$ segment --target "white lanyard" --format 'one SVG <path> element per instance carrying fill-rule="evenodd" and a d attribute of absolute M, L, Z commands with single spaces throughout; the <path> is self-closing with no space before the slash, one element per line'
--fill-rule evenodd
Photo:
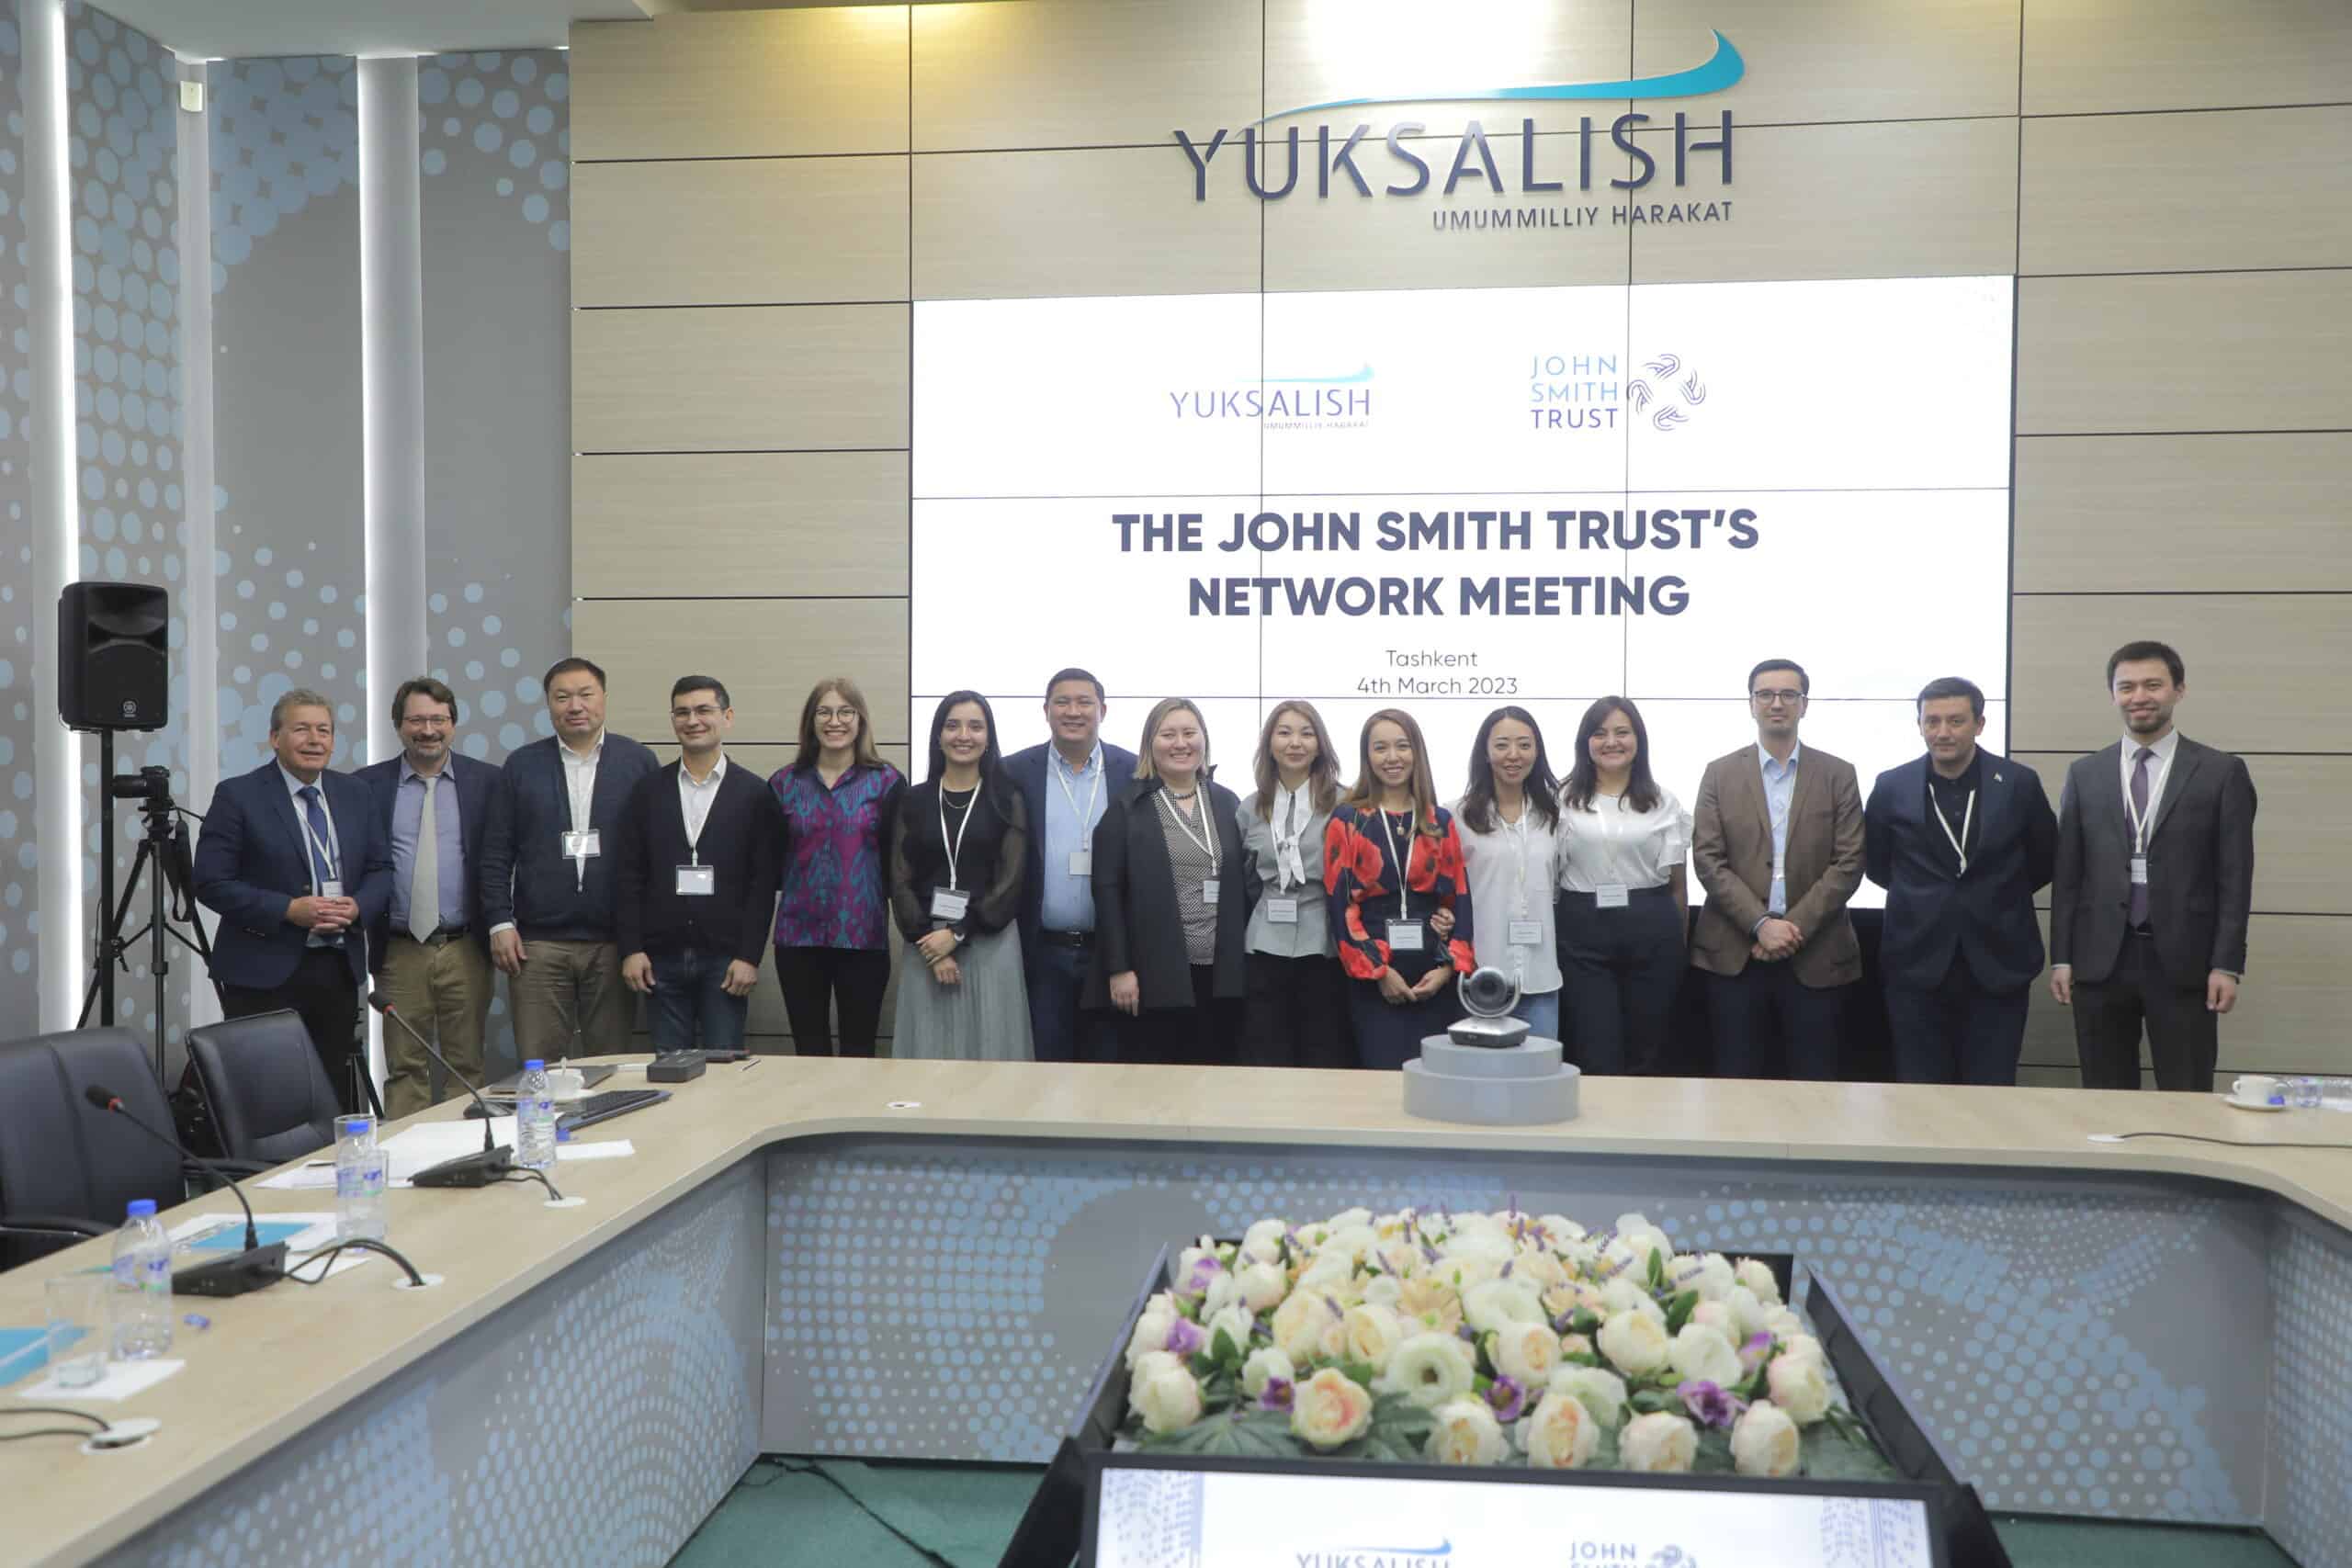
<path fill-rule="evenodd" d="M 1972 789 L 1968 794 L 1960 834 L 1955 837 L 1936 796 L 1931 784 L 1929 790 L 1929 810 L 1953 848 L 1958 858 L 1960 874 L 1964 875 L 1968 866 L 1968 857 L 1964 845 L 1971 827 L 1977 792 Z"/>
<path fill-rule="evenodd" d="M 1094 757 L 1091 755 L 1086 771 L 1091 774 L 1084 808 L 1080 808 L 1075 793 L 1069 781 L 1067 766 L 1057 754 L 1052 760 L 1052 772 L 1077 819 L 1078 827 L 1082 841 L 1093 828 L 1093 812 L 1103 774 L 1102 771 L 1095 768 L 1095 761 L 1099 754 L 1099 744 Z"/>
<path fill-rule="evenodd" d="M 298 817 L 301 818 L 301 826 L 307 847 L 314 847 L 317 852 L 312 868 L 313 884 L 319 881 L 318 865 L 323 863 L 327 879 L 340 881 L 339 859 L 332 844 L 319 838 L 308 819 L 308 811 L 298 809 Z M 321 815 L 327 819 L 331 837 L 333 832 L 332 818 L 326 813 L 323 788 L 319 793 Z"/>
<path fill-rule="evenodd" d="M 2127 763 L 2127 779 L 2122 791 L 2128 818 L 2132 831 L 2135 854 L 2144 857 L 2154 818 L 2160 807 L 2164 785 L 2168 775 L 2169 758 L 2152 756 L 2148 814 L 2144 818 L 2132 798 L 2128 780 L 2128 773 L 2132 763 Z"/>
<path fill-rule="evenodd" d="M 957 867 L 962 839 L 977 811 L 982 786 L 982 781 L 975 784 L 954 838 L 950 840 L 947 834 L 945 807 L 946 786 L 942 782 L 938 797 L 940 828 L 948 863 L 950 891 L 960 890 Z"/>
<path fill-rule="evenodd" d="M 1306 880 L 1301 846 L 1304 824 L 1299 819 L 1304 814 L 1298 792 L 1288 792 L 1287 809 L 1277 813 L 1285 819 L 1284 826 L 1270 826 L 1276 853 L 1280 889 L 1286 893 L 1293 886 L 1303 886 Z M 1291 829 L 1285 837 L 1285 825 Z"/>
<path fill-rule="evenodd" d="M 698 865 L 698 840 L 715 800 L 719 774 L 716 768 L 708 779 L 699 784 L 695 783 L 681 763 L 680 776 L 688 792 L 686 805 L 683 812 L 690 853 L 690 863 Z"/>
<path fill-rule="evenodd" d="M 1397 865 L 1399 879 L 1399 920 L 1408 919 L 1407 886 L 1409 878 L 1409 857 L 1414 841 L 1418 837 L 1418 801 L 1414 809 L 1414 829 L 1408 833 L 1405 851 L 1400 854 L 1397 849 L 1388 812 L 1375 802 L 1375 810 L 1382 822 L 1392 858 Z"/>
<path fill-rule="evenodd" d="M 1206 821 L 1207 809 L 1204 794 L 1196 782 L 1195 802 L 1202 803 L 1204 834 L 1196 835 L 1182 813 L 1177 809 L 1165 788 L 1157 793 L 1163 810 L 1179 828 L 1188 840 L 1201 850 L 1209 860 L 1209 880 L 1216 879 L 1219 861 L 1216 831 L 1213 824 Z"/>

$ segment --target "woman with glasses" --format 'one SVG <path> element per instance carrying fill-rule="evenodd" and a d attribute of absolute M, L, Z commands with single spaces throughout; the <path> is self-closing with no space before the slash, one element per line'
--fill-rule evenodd
<path fill-rule="evenodd" d="M 888 848 L 904 777 L 875 751 L 868 705 L 855 683 L 844 676 L 820 681 L 803 704 L 797 757 L 768 780 L 785 813 L 786 840 L 781 892 L 773 930 L 776 972 L 797 1054 L 873 1056 L 890 967 L 888 939 Z M 838 1049 L 831 1025 L 839 1009 Z"/>
<path fill-rule="evenodd" d="M 1481 725 L 1469 759 L 1469 786 L 1453 809 L 1474 901 L 1482 914 L 1476 947 L 1477 964 L 1511 975 L 1521 993 L 1514 1012 L 1541 1038 L 1560 1039 L 1561 974 L 1557 961 L 1554 907 L 1559 842 L 1558 787 L 1535 718 L 1524 708 L 1505 705 L 1490 714 Z"/>

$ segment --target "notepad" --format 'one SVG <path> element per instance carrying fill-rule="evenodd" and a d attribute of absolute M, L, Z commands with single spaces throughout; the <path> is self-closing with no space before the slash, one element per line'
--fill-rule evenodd
<path fill-rule="evenodd" d="M 45 1327 L 0 1327 L 0 1386 L 5 1386 L 42 1369 L 47 1363 L 47 1331 Z"/>
<path fill-rule="evenodd" d="M 186 1244 L 187 1251 L 232 1253 L 245 1250 L 243 1224 L 240 1221 L 232 1221 Z M 256 1223 L 257 1246 L 266 1247 L 282 1242 L 290 1243 L 311 1226 L 310 1220 L 286 1221 L 263 1219 Z"/>

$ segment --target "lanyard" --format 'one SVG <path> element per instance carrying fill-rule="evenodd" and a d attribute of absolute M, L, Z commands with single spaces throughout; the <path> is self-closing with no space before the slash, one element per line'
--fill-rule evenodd
<path fill-rule="evenodd" d="M 1418 802 L 1414 809 L 1414 830 L 1408 833 L 1405 850 L 1400 853 L 1397 849 L 1388 812 L 1375 802 L 1375 810 L 1382 822 L 1392 858 L 1397 865 L 1399 877 L 1399 920 L 1408 919 L 1407 884 L 1409 876 L 1409 856 L 1418 835 Z"/>
<path fill-rule="evenodd" d="M 1529 820 L 1532 811 L 1532 805 L 1522 797 L 1521 816 L 1515 824 L 1505 819 L 1501 825 L 1518 840 L 1516 851 L 1518 869 L 1517 914 L 1523 919 L 1528 914 L 1527 873 L 1530 840 Z M 1498 808 L 1496 816 L 1501 817 Z"/>
<path fill-rule="evenodd" d="M 1156 793 L 1163 810 L 1190 841 L 1208 857 L 1210 877 L 1215 878 L 1217 874 L 1219 859 L 1216 831 L 1214 825 L 1206 820 L 1208 808 L 1197 781 L 1195 800 L 1202 803 L 1204 833 L 1196 835 L 1182 813 L 1176 808 L 1164 787 Z"/>
<path fill-rule="evenodd" d="M 977 809 L 984 781 L 975 783 L 971 795 L 965 807 L 963 817 L 952 840 L 946 830 L 946 789 L 943 782 L 938 794 L 939 819 L 943 841 L 948 863 L 950 891 L 959 890 L 958 872 L 957 867 L 962 840 Z"/>
<path fill-rule="evenodd" d="M 1302 804 L 1297 791 L 1287 792 L 1286 809 L 1277 813 L 1284 818 L 1283 825 L 1270 827 L 1276 854 L 1280 889 L 1286 893 L 1292 886 L 1304 885 L 1306 877 L 1300 846 L 1303 835 Z"/>
<path fill-rule="evenodd" d="M 2123 795 L 2128 819 L 2132 831 L 2134 852 L 2144 857 L 2154 818 L 2160 807 L 2163 790 L 2168 775 L 2170 759 L 2160 756 L 2152 757 L 2148 815 L 2143 818 L 2132 796 L 2128 777 L 2134 762 L 2127 758 Z"/>
<path fill-rule="evenodd" d="M 690 852 L 690 863 L 698 865 L 698 840 L 715 800 L 718 784 L 724 765 L 723 761 L 707 780 L 697 784 L 681 763 L 680 778 L 687 792 L 683 813 Z"/>
<path fill-rule="evenodd" d="M 594 777 L 601 753 L 591 751 L 583 761 L 559 739 L 559 746 L 563 748 L 563 769 L 571 817 L 571 828 L 576 833 L 591 827 Z"/>
<path fill-rule="evenodd" d="M 1081 809 L 1069 780 L 1067 767 L 1057 753 L 1051 760 L 1051 771 L 1076 817 L 1081 841 L 1092 831 L 1093 811 L 1104 773 L 1095 765 L 1100 756 L 1099 742 L 1094 755 L 1090 757 L 1086 771 L 1091 774 L 1085 806 Z"/>
<path fill-rule="evenodd" d="M 327 878 L 340 881 L 339 858 L 331 843 L 320 838 L 311 827 L 307 811 L 298 811 L 307 845 L 315 848 L 316 853 L 313 867 L 313 883 L 319 881 L 316 865 L 323 863 Z M 324 800 L 324 790 L 321 789 L 319 795 L 320 811 L 327 818 L 331 838 L 333 833 L 332 817 L 327 815 Z"/>
<path fill-rule="evenodd" d="M 1977 792 L 1972 789 L 1967 795 L 1961 832 L 1956 838 L 1937 799 L 1931 784 L 1929 790 L 1929 810 L 1953 848 L 1958 858 L 1960 873 L 1964 875 L 1968 866 L 1968 857 L 1964 845 L 1971 827 Z"/>

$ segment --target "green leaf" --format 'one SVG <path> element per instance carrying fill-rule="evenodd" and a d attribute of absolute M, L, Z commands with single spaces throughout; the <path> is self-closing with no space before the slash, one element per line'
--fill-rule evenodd
<path fill-rule="evenodd" d="M 1858 1426 L 1850 1436 L 1828 1420 L 1801 1429 L 1802 1472 L 1818 1479 L 1849 1481 L 1883 1481 L 1903 1479 L 1894 1466 L 1878 1450 Z M 1849 1416 L 1842 1425 L 1852 1426 Z"/>
<path fill-rule="evenodd" d="M 1699 1427 L 1697 1433 L 1698 1442 L 1692 1468 L 1694 1473 L 1718 1473 L 1734 1472 L 1736 1468 L 1727 1431 L 1709 1427 Z"/>
<path fill-rule="evenodd" d="M 1697 1291 L 1686 1291 L 1675 1296 L 1668 1307 L 1666 1327 L 1669 1337 L 1678 1334 L 1688 1322 L 1700 1299 Z"/>
<path fill-rule="evenodd" d="M 1214 1335 L 1208 1353 L 1213 1363 L 1230 1365 L 1237 1364 L 1242 1359 L 1241 1351 L 1234 1343 L 1227 1329 L 1220 1326 Z"/>
<path fill-rule="evenodd" d="M 1601 1325 L 1601 1320 L 1598 1314 L 1588 1308 L 1580 1308 L 1570 1315 L 1569 1327 L 1571 1332 L 1589 1336 L 1598 1331 Z"/>
<path fill-rule="evenodd" d="M 1495 1380 L 1482 1373 L 1474 1373 L 1473 1384 L 1474 1392 L 1483 1395 L 1490 1392 Z"/>
<path fill-rule="evenodd" d="M 1664 1412 L 1681 1413 L 1681 1403 L 1678 1397 L 1654 1389 L 1645 1388 L 1631 1393 L 1629 1404 L 1639 1414 L 1649 1414 Z"/>
<path fill-rule="evenodd" d="M 1564 1364 L 1568 1364 L 1597 1368 L 1602 1365 L 1600 1356 L 1588 1350 L 1564 1354 L 1561 1359 Z"/>
<path fill-rule="evenodd" d="M 1197 1379 L 1206 1379 L 1216 1371 L 1216 1363 L 1208 1354 L 1196 1352 L 1188 1360 L 1189 1369 Z"/>
<path fill-rule="evenodd" d="M 1662 1291 L 1667 1288 L 1663 1254 L 1660 1250 L 1653 1249 L 1647 1253 L 1647 1283 L 1652 1292 Z"/>
<path fill-rule="evenodd" d="M 1368 1391 L 1378 1375 L 1377 1371 L 1370 1363 L 1349 1361 L 1340 1364 L 1342 1375 Z"/>

